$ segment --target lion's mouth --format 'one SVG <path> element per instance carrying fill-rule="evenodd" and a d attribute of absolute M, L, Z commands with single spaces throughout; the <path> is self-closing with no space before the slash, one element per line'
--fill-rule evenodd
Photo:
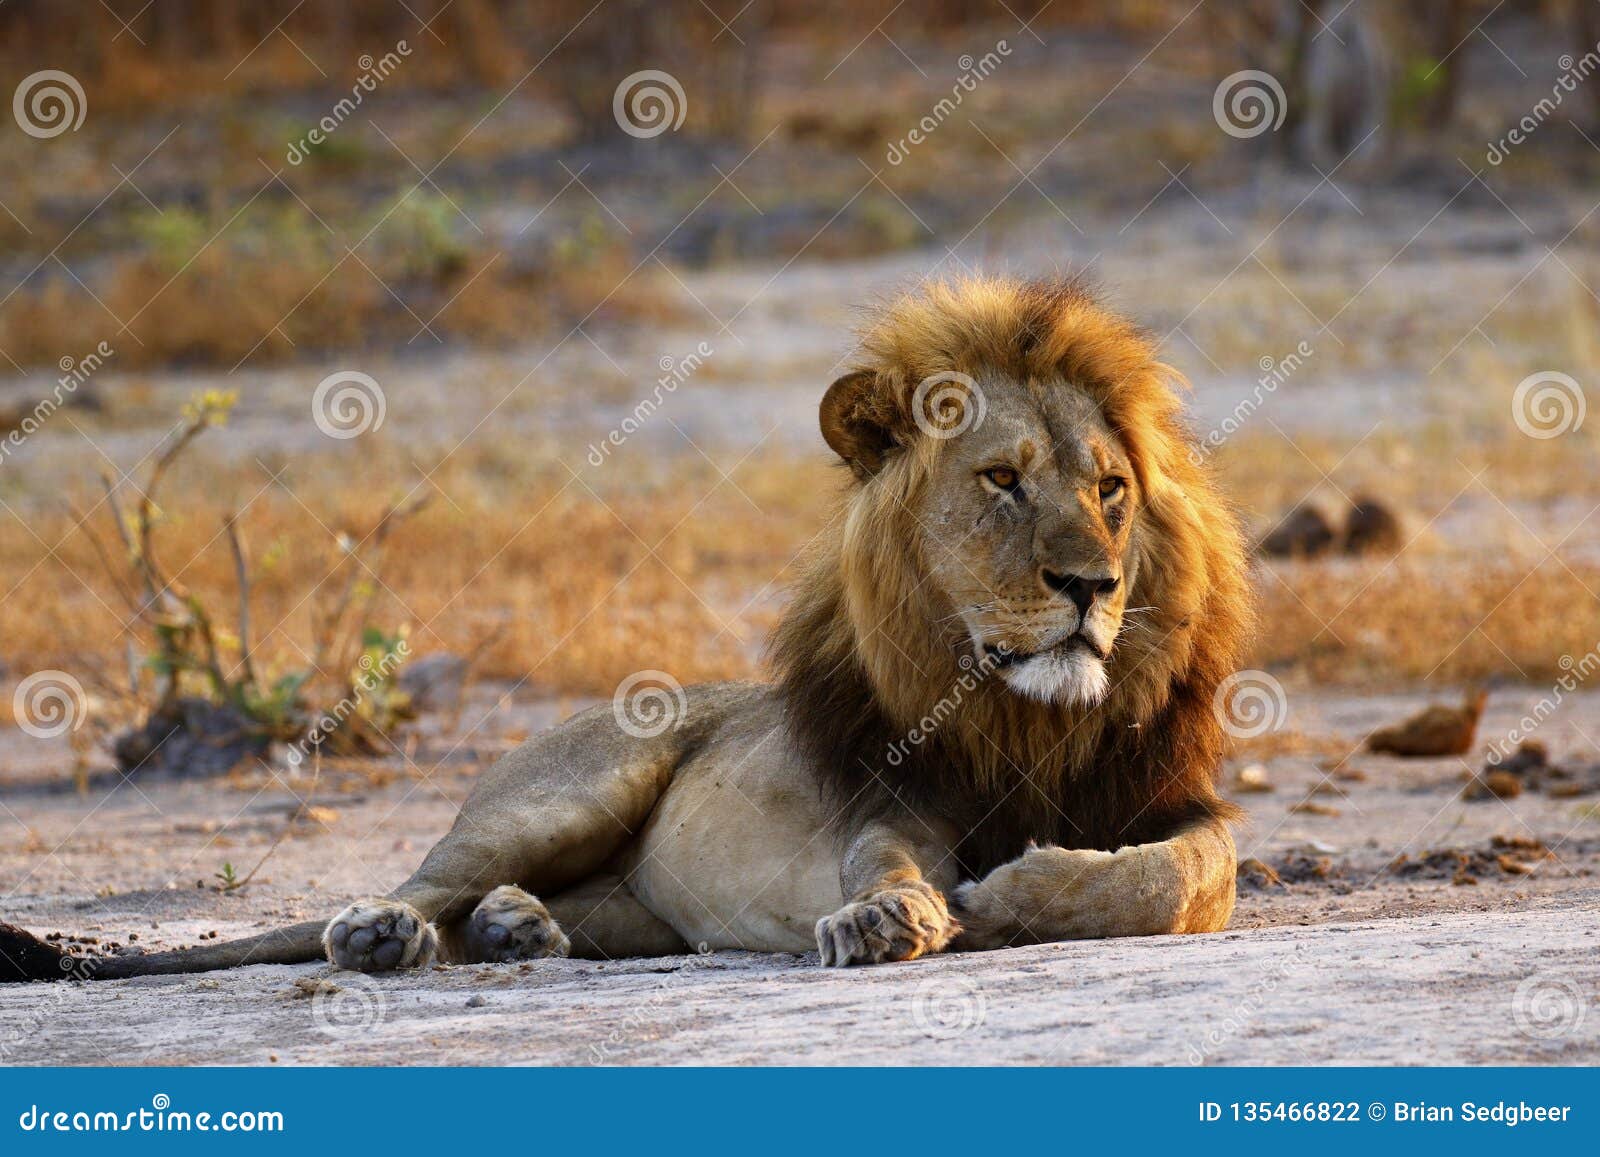
<path fill-rule="evenodd" d="M 1017 666 L 1040 657 L 1053 654 L 1064 655 L 1076 650 L 1084 650 L 1103 662 L 1108 661 L 1110 657 L 1109 649 L 1103 650 L 1087 636 L 1081 633 L 1074 633 L 1054 645 L 1033 651 L 1025 651 L 994 644 L 983 644 L 984 659 L 991 670 L 1000 671 Z"/>

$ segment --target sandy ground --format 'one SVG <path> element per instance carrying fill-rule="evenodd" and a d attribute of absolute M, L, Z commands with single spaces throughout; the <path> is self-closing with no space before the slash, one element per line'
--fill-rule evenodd
<path fill-rule="evenodd" d="M 1462 801 L 1463 761 L 1352 756 L 1335 776 L 1323 771 L 1373 726 L 1422 702 L 1417 697 L 1334 695 L 1290 687 L 1288 723 L 1263 761 L 1274 791 L 1237 795 L 1251 812 L 1239 848 L 1284 872 L 1285 886 L 1244 883 L 1232 929 L 1214 936 L 1053 945 L 839 972 L 821 970 L 814 957 L 725 954 L 660 960 L 461 967 L 378 980 L 325 968 L 255 966 L 229 974 L 0 988 L 0 1056 L 11 1063 L 804 1064 L 863 1063 L 1590 1063 L 1600 1060 L 1600 828 L 1590 798 Z M 5 795 L 11 829 L 0 853 L 4 916 L 43 934 L 64 931 L 111 944 L 169 947 L 332 913 L 353 897 L 393 886 L 445 828 L 489 749 L 455 751 L 443 736 L 423 743 L 409 768 L 325 771 L 316 796 L 321 821 L 295 827 L 246 890 L 220 894 L 212 877 L 226 859 L 242 873 L 268 849 L 305 784 L 239 775 L 226 783 L 101 787 L 86 798 L 42 785 L 19 757 Z M 1600 724 L 1600 693 L 1571 697 L 1540 732 L 1555 754 L 1579 757 Z M 503 702 L 481 688 L 461 725 L 537 726 L 555 717 L 551 704 Z M 1544 693 L 1502 688 L 1491 702 L 1479 739 L 1492 742 Z M 1508 874 L 1494 858 L 1504 846 L 1530 873 Z M 1466 868 L 1439 851 L 1481 853 Z"/>

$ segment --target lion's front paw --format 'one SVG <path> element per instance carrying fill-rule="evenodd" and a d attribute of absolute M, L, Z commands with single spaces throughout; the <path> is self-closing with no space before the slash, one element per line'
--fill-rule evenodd
<path fill-rule="evenodd" d="M 503 885 L 490 892 L 478 905 L 467 924 L 465 933 L 470 959 L 482 962 L 499 962 L 533 959 L 551 956 L 564 957 L 570 953 L 570 942 L 542 902 L 514 885 Z"/>
<path fill-rule="evenodd" d="M 387 971 L 402 968 L 422 968 L 431 963 L 437 951 L 438 939 L 434 928 L 411 906 L 401 901 L 375 899 L 357 902 L 335 917 L 324 932 L 323 943 L 328 960 L 336 967 L 367 972 Z"/>
<path fill-rule="evenodd" d="M 900 883 L 850 904 L 817 923 L 816 934 L 822 964 L 830 966 L 906 960 L 943 950 L 960 929 L 950 916 L 943 895 L 923 881 Z"/>

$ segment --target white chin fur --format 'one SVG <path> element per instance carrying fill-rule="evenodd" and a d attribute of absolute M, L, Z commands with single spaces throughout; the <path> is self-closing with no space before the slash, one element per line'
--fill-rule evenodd
<path fill-rule="evenodd" d="M 1100 702 L 1109 690 L 1109 677 L 1104 662 L 1085 648 L 1074 647 L 1064 651 L 1053 651 L 1033 657 L 1000 670 L 1000 675 L 1013 691 L 1040 702 L 1092 706 Z"/>

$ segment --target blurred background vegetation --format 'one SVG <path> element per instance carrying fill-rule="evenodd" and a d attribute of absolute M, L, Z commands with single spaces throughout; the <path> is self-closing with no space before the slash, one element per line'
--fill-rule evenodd
<path fill-rule="evenodd" d="M 826 519 L 833 477 L 814 431 L 814 402 L 847 353 L 851 306 L 905 281 L 978 269 L 1090 269 L 1194 380 L 1200 429 L 1232 412 L 1269 364 L 1309 339 L 1316 356 L 1215 458 L 1256 535 L 1304 503 L 1378 495 L 1406 516 L 1402 548 L 1383 557 L 1263 562 L 1264 631 L 1254 662 L 1326 682 L 1544 678 L 1600 637 L 1600 553 L 1572 519 L 1600 498 L 1594 422 L 1553 441 L 1528 439 L 1508 420 L 1511 392 L 1528 373 L 1557 368 L 1587 382 L 1600 361 L 1599 79 L 1582 71 L 1600 44 L 1597 0 L 1021 0 L 9 0 L 0 6 L 0 88 L 18 95 L 40 69 L 68 73 L 84 94 L 81 126 L 44 136 L 0 122 L 0 433 L 21 428 L 64 369 L 104 345 L 113 351 L 49 421 L 0 463 L 0 678 L 61 667 L 113 701 L 191 614 L 122 600 L 123 558 L 107 495 L 139 496 L 151 456 L 182 434 L 184 401 L 226 392 L 228 422 L 173 462 L 157 519 L 167 577 L 205 606 L 210 640 L 193 677 L 248 705 L 281 688 L 348 685 L 347 657 L 318 672 L 328 604 L 360 603 L 343 650 L 404 634 L 418 651 L 470 656 L 477 675 L 538 696 L 604 695 L 644 661 L 691 680 L 754 674 L 798 548 Z M 309 419 L 318 381 L 355 366 L 383 383 L 387 420 L 352 441 L 325 437 Z M 631 414 L 667 364 L 707 340 L 716 350 L 641 435 L 591 470 L 584 451 Z M 614 106 L 624 80 L 643 70 L 668 74 L 682 92 L 683 125 L 653 136 L 624 132 Z M 1216 102 L 1227 80 L 1251 70 L 1281 87 L 1281 122 L 1260 133 L 1226 132 Z M 409 512 L 369 574 L 358 549 L 396 508 Z M 316 705 L 273 702 L 275 736 L 292 733 Z M 251 646 L 228 623 L 242 586 L 255 602 Z M 1493 147 L 1532 115 L 1536 128 L 1496 159 Z M 998 63 L 941 109 L 983 59 Z M 1440 568 L 1451 567 L 1453 600 L 1437 598 Z"/>

